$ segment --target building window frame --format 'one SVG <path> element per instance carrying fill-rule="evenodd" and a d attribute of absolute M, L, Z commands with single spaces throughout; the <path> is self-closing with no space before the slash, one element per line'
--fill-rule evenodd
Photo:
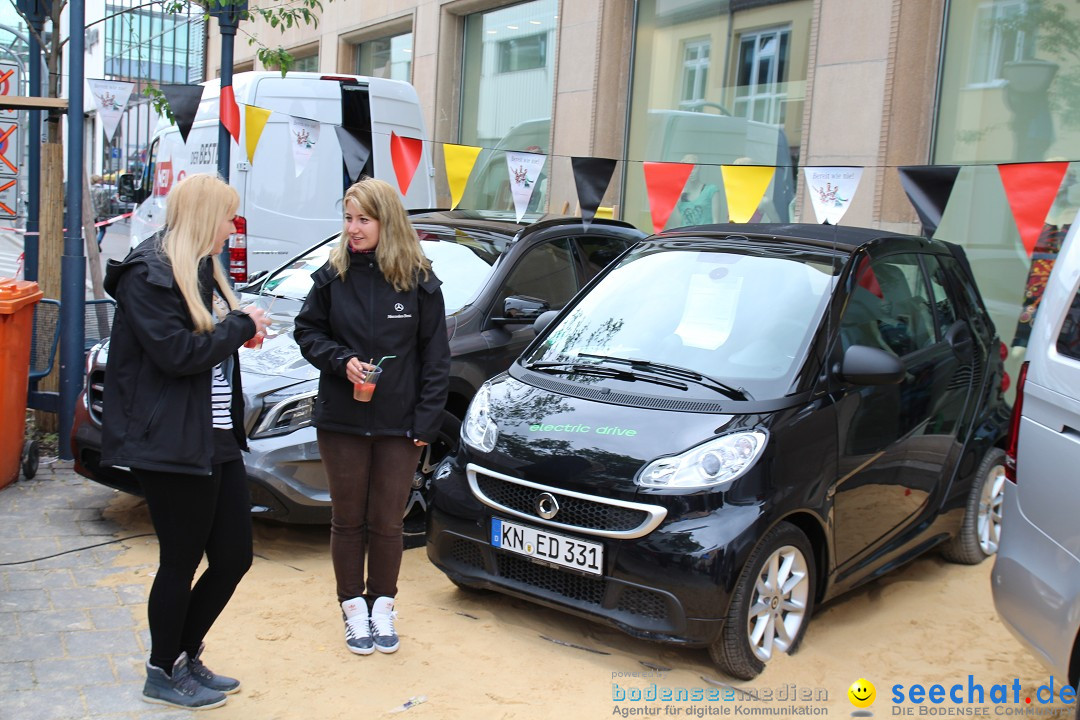
<path fill-rule="evenodd" d="M 785 25 L 741 32 L 735 50 L 737 54 L 734 80 L 735 96 L 732 111 L 737 116 L 773 125 L 783 125 L 785 121 L 787 93 L 783 88 L 788 70 L 787 54 L 791 45 L 791 26 Z M 763 105 L 764 111 L 757 112 Z M 764 60 L 764 75 L 763 79 L 762 72 Z"/>
<path fill-rule="evenodd" d="M 699 110 L 705 103 L 708 78 L 708 74 L 711 67 L 711 37 L 700 37 L 683 41 L 683 58 L 681 80 L 679 87 L 680 96 L 678 102 L 679 109 L 686 110 Z"/>

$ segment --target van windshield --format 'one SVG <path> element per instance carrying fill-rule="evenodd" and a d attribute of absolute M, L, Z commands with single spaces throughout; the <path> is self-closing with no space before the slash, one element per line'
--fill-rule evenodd
<path fill-rule="evenodd" d="M 508 245 L 510 239 L 499 236 L 487 237 L 479 233 L 468 233 L 459 229 L 445 228 L 417 228 L 423 251 L 431 262 L 433 271 L 443 283 L 442 288 L 447 314 L 452 314 L 472 302 L 487 280 L 495 263 Z M 338 241 L 337 236 L 313 248 L 273 274 L 261 285 L 260 295 L 304 300 L 312 286 L 311 274 L 327 262 Z"/>
<path fill-rule="evenodd" d="M 579 301 L 523 364 L 553 372 L 565 363 L 569 380 L 595 383 L 600 370 L 582 365 L 628 365 L 619 360 L 635 360 L 644 373 L 657 364 L 693 371 L 755 399 L 782 397 L 788 392 L 816 330 L 839 269 L 825 257 L 805 254 L 749 253 L 727 247 L 706 250 L 700 246 L 645 246 L 625 258 Z M 662 385 L 635 383 L 634 387 L 648 393 L 675 393 Z"/>

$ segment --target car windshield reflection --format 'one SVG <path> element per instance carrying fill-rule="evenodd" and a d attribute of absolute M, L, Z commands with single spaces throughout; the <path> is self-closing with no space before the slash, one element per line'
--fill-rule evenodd
<path fill-rule="evenodd" d="M 756 398 L 784 396 L 794 379 L 834 284 L 834 265 L 819 257 L 767 256 L 695 249 L 658 251 L 646 249 L 629 255 L 578 303 L 528 359 L 525 364 L 574 362 L 604 364 L 595 356 L 646 360 L 696 372 L 735 388 L 744 388 Z"/>

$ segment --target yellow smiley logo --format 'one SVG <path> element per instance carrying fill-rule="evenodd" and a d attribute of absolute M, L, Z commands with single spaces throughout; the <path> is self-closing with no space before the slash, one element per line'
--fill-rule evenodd
<path fill-rule="evenodd" d="M 864 678 L 860 678 L 849 687 L 848 692 L 848 698 L 853 705 L 858 708 L 866 708 L 873 704 L 876 698 L 876 690 L 874 685 Z"/>

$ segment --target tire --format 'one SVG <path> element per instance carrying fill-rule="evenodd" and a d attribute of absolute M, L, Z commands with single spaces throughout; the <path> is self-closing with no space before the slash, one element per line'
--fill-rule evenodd
<path fill-rule="evenodd" d="M 425 540 L 426 526 L 426 513 L 432 477 L 435 470 L 444 458 L 456 450 L 460 437 L 461 421 L 449 412 L 444 411 L 438 437 L 435 442 L 423 448 L 404 515 L 404 547 L 408 549 L 422 546 Z"/>
<path fill-rule="evenodd" d="M 796 650 L 804 634 L 812 613 L 816 589 L 816 572 L 814 556 L 809 540 L 798 528 L 787 523 L 780 523 L 765 535 L 751 553 L 738 579 L 720 635 L 709 648 L 710 656 L 723 672 L 735 678 L 749 681 L 757 676 L 777 651 L 791 653 Z"/>
<path fill-rule="evenodd" d="M 950 562 L 969 565 L 978 564 L 996 553 L 1000 537 L 1001 513 L 1005 477 L 1004 473 L 1005 453 L 999 448 L 991 448 L 987 452 L 979 466 L 967 499 L 963 521 L 957 535 L 950 539 L 942 548 L 942 556 Z"/>
<path fill-rule="evenodd" d="M 26 479 L 32 479 L 36 474 L 39 467 L 40 459 L 40 449 L 37 440 L 27 440 L 24 445 L 21 465 L 22 473 Z"/>

